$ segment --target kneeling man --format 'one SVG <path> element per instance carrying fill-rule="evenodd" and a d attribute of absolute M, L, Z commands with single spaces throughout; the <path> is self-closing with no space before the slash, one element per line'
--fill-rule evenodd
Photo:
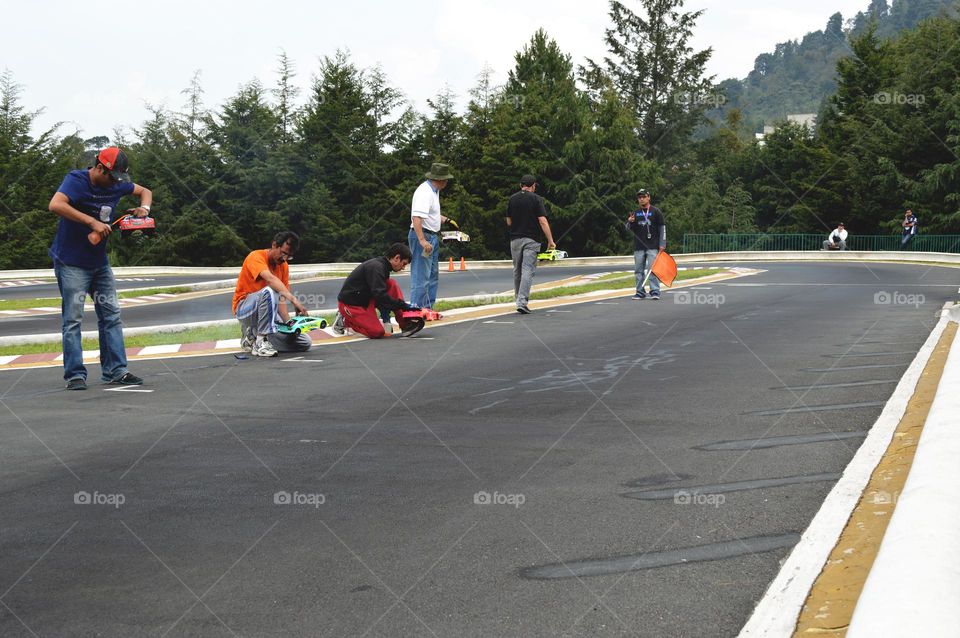
<path fill-rule="evenodd" d="M 391 272 L 400 272 L 411 262 L 411 250 L 406 244 L 394 243 L 388 250 L 386 256 L 370 259 L 357 266 L 347 278 L 338 296 L 338 315 L 333 327 L 335 333 L 342 334 L 347 327 L 359 333 L 374 339 L 392 335 L 386 333 L 377 311 L 382 311 L 388 318 L 390 310 L 395 313 L 401 329 L 406 329 L 406 320 L 401 316 L 399 311 L 413 308 L 404 301 L 402 292 L 396 281 L 390 278 Z"/>
<path fill-rule="evenodd" d="M 289 289 L 289 267 L 287 262 L 299 248 L 300 240 L 296 233 L 284 230 L 274 237 L 271 248 L 251 252 L 244 260 L 233 298 L 232 309 L 241 326 L 242 334 L 241 347 L 255 356 L 268 357 L 276 356 L 280 352 L 302 352 L 310 349 L 313 341 L 305 334 L 279 334 L 275 324 L 288 322 L 290 318 L 286 303 L 288 300 L 300 315 L 308 314 L 306 310 Z"/>

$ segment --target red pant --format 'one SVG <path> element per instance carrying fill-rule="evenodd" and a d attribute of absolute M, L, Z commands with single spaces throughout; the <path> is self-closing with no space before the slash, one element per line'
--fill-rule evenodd
<path fill-rule="evenodd" d="M 376 300 L 372 298 L 366 307 L 348 305 L 338 302 L 338 308 L 344 319 L 344 325 L 363 335 L 373 339 L 382 338 L 385 334 L 376 306 Z M 391 278 L 386 281 L 387 293 L 391 298 L 403 300 L 403 294 L 398 284 Z"/>

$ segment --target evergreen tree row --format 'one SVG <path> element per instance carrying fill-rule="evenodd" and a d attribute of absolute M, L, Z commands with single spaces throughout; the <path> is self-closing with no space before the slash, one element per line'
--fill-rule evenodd
<path fill-rule="evenodd" d="M 200 74 L 188 84 L 180 111 L 151 107 L 148 118 L 128 135 L 85 139 L 51 130 L 35 137 L 30 132 L 37 115 L 21 104 L 19 85 L 8 71 L 0 77 L 0 269 L 43 267 L 57 219 L 45 206 L 67 170 L 88 165 L 97 148 L 116 143 L 129 151 L 134 180 L 154 190 L 159 236 L 142 244 L 110 240 L 113 265 L 238 265 L 248 251 L 265 245 L 277 230 L 292 229 L 304 239 L 299 262 L 357 261 L 380 253 L 388 243 L 406 239 L 411 195 L 432 161 L 449 162 L 456 177 L 443 195 L 443 210 L 473 237 L 464 254 L 477 259 L 508 256 L 504 208 L 522 173 L 538 174 L 559 247 L 574 255 L 627 254 L 632 246 L 621 226 L 640 187 L 651 189 L 668 222 L 668 248 L 677 251 L 684 232 L 827 232 L 842 218 L 853 234 L 896 233 L 905 205 L 918 212 L 925 232 L 960 233 L 960 89 L 954 69 L 960 68 L 960 21 L 945 16 L 927 20 L 896 38 L 880 38 L 875 23 L 868 24 L 837 64 L 838 89 L 824 109 L 817 132 L 785 124 L 759 145 L 736 108 L 704 137 L 693 137 L 718 89 L 703 70 L 712 51 L 693 51 L 688 43 L 700 12 L 683 12 L 683 0 L 638 0 L 636 9 L 611 1 L 606 58 L 577 65 L 544 30 L 537 31 L 518 53 L 504 84 L 496 84 L 491 69 L 481 70 L 462 113 L 448 88 L 428 101 L 428 113 L 418 113 L 379 68 L 359 68 L 343 50 L 321 59 L 306 96 L 297 94 L 293 61 L 281 54 L 274 86 L 252 81 L 218 107 L 205 104 Z"/>

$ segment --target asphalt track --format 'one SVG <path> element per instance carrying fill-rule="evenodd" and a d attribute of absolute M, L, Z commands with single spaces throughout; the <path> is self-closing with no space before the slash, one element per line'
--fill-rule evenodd
<path fill-rule="evenodd" d="M 659 302 L 622 299 L 429 328 L 420 337 L 319 347 L 302 358 L 240 361 L 229 355 L 136 363 L 151 392 L 62 392 L 59 368 L 0 373 L 0 636 L 734 636 L 840 473 L 933 325 L 943 302 L 956 298 L 956 270 L 912 266 L 817 263 L 773 266 L 763 274 L 671 293 Z"/>
<path fill-rule="evenodd" d="M 134 307 L 127 307 L 122 310 L 122 317 L 125 327 L 153 326 L 166 324 L 231 319 L 232 288 L 220 293 L 193 299 Z M 513 289 L 512 270 L 507 268 L 441 272 L 439 288 L 441 297 L 476 295 L 485 296 Z M 291 283 L 293 292 L 298 294 L 308 308 L 334 308 L 343 278 Z M 0 319 L 0 336 L 57 333 L 61 328 L 61 315 L 55 314 Z M 625 268 L 550 265 L 538 266 L 535 282 L 542 283 L 581 274 L 607 271 Z M 96 315 L 92 308 L 85 313 L 84 330 L 96 330 Z M 405 294 L 409 297 L 409 271 L 396 277 Z M 152 281 L 135 287 L 153 286 Z M 0 291 L 0 298 L 4 298 L 5 291 Z M 226 279 L 221 275 L 214 279 Z"/>

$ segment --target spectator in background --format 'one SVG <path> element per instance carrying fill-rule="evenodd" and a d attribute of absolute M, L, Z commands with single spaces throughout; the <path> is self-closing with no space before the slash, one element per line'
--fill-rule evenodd
<path fill-rule="evenodd" d="M 918 220 L 911 210 L 905 210 L 904 220 L 902 221 L 903 232 L 900 249 L 902 250 L 906 250 L 917 233 L 918 227 Z"/>
<path fill-rule="evenodd" d="M 836 229 L 834 229 L 823 243 L 823 250 L 834 250 L 838 249 L 844 251 L 847 249 L 846 238 L 847 240 L 848 235 L 843 222 L 839 222 Z"/>

